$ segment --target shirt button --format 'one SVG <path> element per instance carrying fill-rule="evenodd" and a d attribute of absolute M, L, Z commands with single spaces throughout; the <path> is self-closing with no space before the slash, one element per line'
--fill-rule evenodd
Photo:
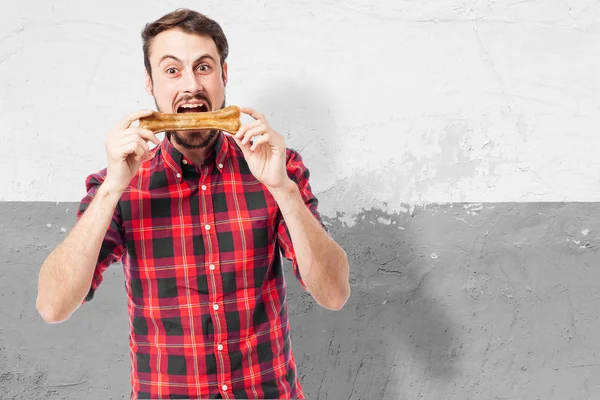
<path fill-rule="evenodd" d="M 218 168 L 221 169 L 223 168 L 223 164 L 219 163 L 221 164 L 218 164 Z"/>
<path fill-rule="evenodd" d="M 213 308 L 215 311 L 219 309 L 219 308 L 218 304 L 214 304 L 213 307 Z"/>
<path fill-rule="evenodd" d="M 203 191 L 206 190 L 206 185 L 202 185 L 201 188 Z"/>
<path fill-rule="evenodd" d="M 220 343 L 218 346 L 218 350 L 221 351 L 223 350 L 223 347 Z"/>
<path fill-rule="evenodd" d="M 181 174 L 179 173 L 177 173 L 176 176 L 178 179 L 181 178 Z"/>
<path fill-rule="evenodd" d="M 206 231 L 210 230 L 210 225 L 208 224 L 205 225 L 205 230 L 208 230 Z"/>
<path fill-rule="evenodd" d="M 209 268 L 211 271 L 215 270 L 215 265 L 214 264 L 210 264 Z"/>
<path fill-rule="evenodd" d="M 186 164 L 187 166 L 188 162 L 188 161 L 184 159 L 183 158 L 183 162 L 182 160 L 183 164 Z"/>
<path fill-rule="evenodd" d="M 226 390 L 227 392 L 228 386 L 224 384 L 223 386 L 222 384 L 222 388 L 225 392 Z"/>

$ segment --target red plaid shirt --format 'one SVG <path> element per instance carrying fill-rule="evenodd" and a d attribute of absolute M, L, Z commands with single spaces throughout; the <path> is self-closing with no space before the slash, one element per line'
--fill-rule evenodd
<path fill-rule="evenodd" d="M 272 195 L 251 173 L 240 149 L 230 136 L 221 133 L 202 166 L 195 166 L 165 139 L 150 154 L 120 199 L 102 245 L 90 290 L 84 302 L 90 301 L 102 280 L 102 274 L 109 265 L 121 261 L 124 269 L 129 312 L 132 398 L 172 399 L 203 398 L 304 398 L 292 351 L 286 299 L 286 289 L 280 253 L 292 261 L 294 274 L 304 289 L 289 232 Z M 297 151 L 287 149 L 287 175 L 296 183 L 307 206 L 321 223 L 316 200 L 310 189 L 308 171 Z M 87 194 L 80 203 L 77 219 L 82 216 L 107 174 L 105 169 L 86 178 Z"/>

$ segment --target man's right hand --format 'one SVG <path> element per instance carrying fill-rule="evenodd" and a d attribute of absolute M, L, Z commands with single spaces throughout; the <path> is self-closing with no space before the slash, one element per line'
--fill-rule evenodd
<path fill-rule="evenodd" d="M 128 116 L 112 129 L 107 136 L 105 143 L 107 158 L 107 175 L 103 185 L 112 192 L 120 195 L 126 189 L 137 172 L 141 163 L 148 158 L 149 152 L 149 147 L 147 143 L 149 140 L 158 145 L 160 142 L 153 132 L 149 130 L 136 127 L 130 127 L 132 123 L 140 118 L 151 115 L 153 110 L 141 110 Z"/>

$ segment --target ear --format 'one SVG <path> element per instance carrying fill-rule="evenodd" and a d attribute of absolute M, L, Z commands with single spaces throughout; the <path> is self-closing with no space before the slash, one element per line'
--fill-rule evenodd
<path fill-rule="evenodd" d="M 152 93 L 153 85 L 152 80 L 146 69 L 144 70 L 145 78 L 145 87 L 148 94 L 152 95 Z"/>
<path fill-rule="evenodd" d="M 227 85 L 228 77 L 228 65 L 226 61 L 223 66 L 223 81 L 225 86 Z"/>

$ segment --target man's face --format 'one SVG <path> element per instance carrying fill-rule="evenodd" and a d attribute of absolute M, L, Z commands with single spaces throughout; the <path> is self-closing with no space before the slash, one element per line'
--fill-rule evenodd
<path fill-rule="evenodd" d="M 227 64 L 220 68 L 220 56 L 217 48 L 211 36 L 188 34 L 177 28 L 173 28 L 160 33 L 152 40 L 149 59 L 152 70 L 152 78 L 146 72 L 146 89 L 154 98 L 158 111 L 168 113 L 191 112 L 201 112 L 218 110 L 225 106 L 225 86 L 227 82 Z M 204 147 L 208 145 L 216 135 L 218 131 L 194 131 L 171 132 L 173 139 L 185 148 L 192 149 Z"/>

